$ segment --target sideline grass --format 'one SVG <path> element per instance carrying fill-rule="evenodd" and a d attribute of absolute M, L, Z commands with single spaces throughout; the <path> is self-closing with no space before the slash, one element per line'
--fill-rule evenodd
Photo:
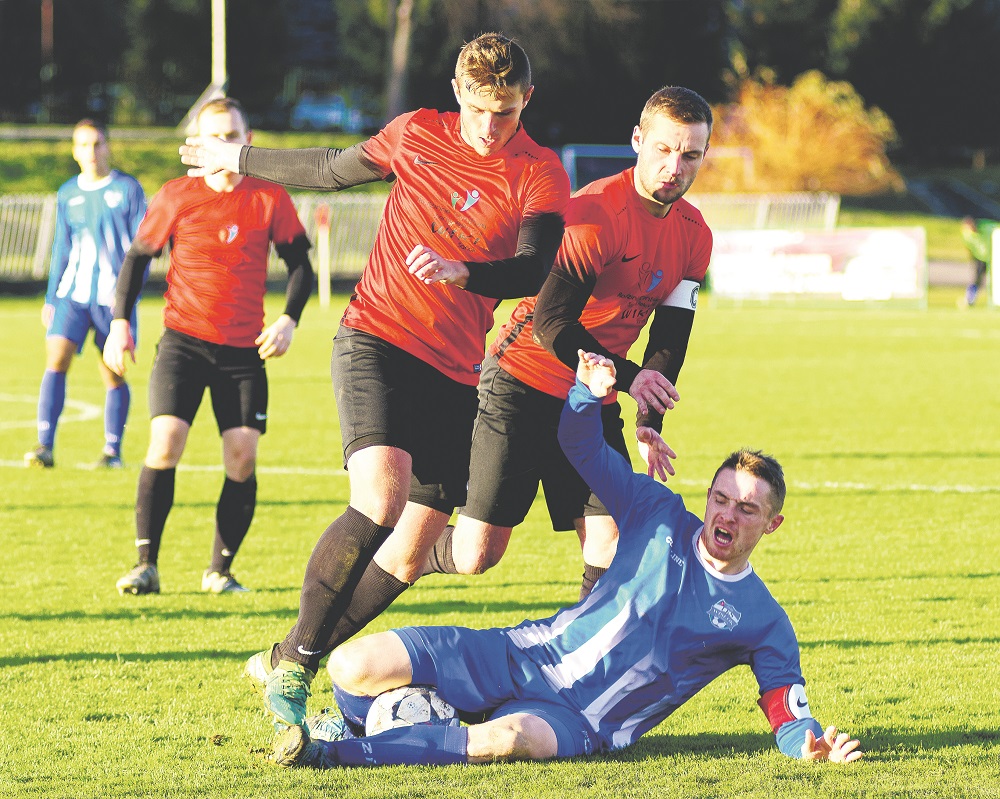
<path fill-rule="evenodd" d="M 851 768 L 799 763 L 779 754 L 756 703 L 756 686 L 747 668 L 724 675 L 633 748 L 608 756 L 553 763 L 318 772 L 277 770 L 259 754 L 271 738 L 253 697 L 237 678 L 244 658 L 285 634 L 296 613 L 301 574 L 314 540 L 348 497 L 328 374 L 329 346 L 340 312 L 309 305 L 289 355 L 269 366 L 272 418 L 261 448 L 257 517 L 235 571 L 254 593 L 229 597 L 203 596 L 198 583 L 209 554 L 214 505 L 221 483 L 218 439 L 207 402 L 193 428 L 164 542 L 161 596 L 120 599 L 113 583 L 132 563 L 134 485 L 147 439 L 146 390 L 161 302 L 143 301 L 140 361 L 131 371 L 134 401 L 123 473 L 100 473 L 76 467 L 97 459 L 101 420 L 65 421 L 59 431 L 56 470 L 23 470 L 19 457 L 34 441 L 34 403 L 44 358 L 38 301 L 0 299 L 6 382 L 0 393 L 0 541 L 6 561 L 0 581 L 0 797 L 63 797 L 568 797 L 995 797 L 1000 795 L 1000 612 L 1000 525 L 1000 371 L 1000 315 L 982 310 L 956 312 L 953 293 L 936 292 L 928 311 L 719 307 L 703 301 L 680 387 L 682 401 L 668 419 L 667 439 L 680 454 L 674 486 L 699 513 L 713 468 L 730 449 L 744 444 L 764 447 L 782 460 L 790 483 L 783 528 L 761 544 L 754 565 L 789 613 L 799 635 L 812 712 L 860 737 L 868 755 Z M 405 594 L 371 629 L 414 623 L 506 624 L 550 613 L 577 594 L 581 562 L 574 539 L 547 530 L 544 510 L 536 505 L 501 565 L 480 578 L 428 578 Z M 70 373 L 71 418 L 104 402 L 90 345 Z M 319 674 L 311 707 L 330 702 L 328 676 Z"/>

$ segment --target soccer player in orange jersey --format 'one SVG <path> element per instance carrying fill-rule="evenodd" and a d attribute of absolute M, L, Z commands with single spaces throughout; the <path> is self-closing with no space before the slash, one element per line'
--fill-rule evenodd
<path fill-rule="evenodd" d="M 506 37 L 493 33 L 480 35 L 460 50 L 452 86 L 459 108 L 458 113 L 423 109 L 398 116 L 375 136 L 348 149 L 264 150 L 193 138 L 180 152 L 193 177 L 227 169 L 302 188 L 334 190 L 395 177 L 370 258 L 334 339 L 332 373 L 350 487 L 350 506 L 324 531 L 307 564 L 297 622 L 284 641 L 250 659 L 246 673 L 263 689 L 265 706 L 278 722 L 297 725 L 304 719 L 309 686 L 321 659 L 391 603 L 409 584 L 371 561 L 372 557 L 396 526 L 407 532 L 401 547 L 424 556 L 441 534 L 454 508 L 465 504 L 472 431 L 485 338 L 498 300 L 535 295 L 552 265 L 563 233 L 563 214 L 569 195 L 569 180 L 556 154 L 530 140 L 519 119 L 533 92 L 529 62 L 523 49 Z"/>
<path fill-rule="evenodd" d="M 211 563 L 202 576 L 202 590 L 217 594 L 246 591 L 229 569 L 254 516 L 257 488 L 255 469 L 259 438 L 266 431 L 268 391 L 264 360 L 285 354 L 314 283 L 306 234 L 286 189 L 224 170 L 201 179 L 183 177 L 167 182 L 155 197 L 127 254 L 117 284 L 111 330 L 104 348 L 104 361 L 115 374 L 124 375 L 127 355 L 134 359 L 135 343 L 127 326 L 151 259 L 170 244 L 163 336 L 158 344 L 150 380 L 150 441 L 138 482 L 136 505 L 137 565 L 116 582 L 121 594 L 159 593 L 160 585 L 157 561 L 165 523 L 173 504 L 176 469 L 206 388 L 210 390 L 222 446 L 225 477 L 216 511 L 216 528 Z M 249 142 L 251 134 L 243 109 L 232 97 L 206 103 L 198 115 L 199 134 L 232 142 Z M 290 270 L 285 313 L 263 329 L 268 253 L 272 242 Z"/>
<path fill-rule="evenodd" d="M 712 123 L 711 107 L 695 92 L 682 87 L 664 87 L 648 100 L 631 139 L 638 163 L 620 174 L 593 182 L 575 193 L 567 211 L 565 235 L 554 267 L 539 295 L 522 301 L 497 336 L 484 363 L 480 404 L 472 451 L 469 498 L 454 527 L 435 546 L 427 570 L 449 573 L 479 573 L 496 564 L 504 553 L 513 528 L 524 519 L 541 481 L 554 530 L 576 530 L 582 542 L 585 566 L 581 599 L 609 566 L 617 544 L 617 529 L 607 510 L 564 457 L 556 438 L 560 410 L 573 383 L 578 351 L 596 352 L 612 360 L 618 373 L 617 389 L 627 391 L 638 405 L 637 438 L 650 475 L 666 480 L 676 455 L 660 436 L 663 414 L 680 398 L 674 386 L 684 358 L 693 322 L 700 282 L 704 280 L 712 249 L 712 235 L 699 211 L 682 197 L 692 185 L 708 150 Z M 602 416 L 606 441 L 628 459 L 620 407 L 613 392 L 603 399 Z M 649 340 L 641 365 L 627 360 L 627 352 L 651 318 Z"/>

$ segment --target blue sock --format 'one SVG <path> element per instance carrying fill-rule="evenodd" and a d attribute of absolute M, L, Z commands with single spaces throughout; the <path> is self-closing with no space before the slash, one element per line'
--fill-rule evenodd
<path fill-rule="evenodd" d="M 38 443 L 49 449 L 53 448 L 57 424 L 65 403 L 66 389 L 66 373 L 46 369 L 43 375 L 40 388 L 37 415 Z"/>
<path fill-rule="evenodd" d="M 374 736 L 330 742 L 317 741 L 327 752 L 327 760 L 336 765 L 345 766 L 408 765 L 440 765 L 463 764 L 468 762 L 468 727 L 419 724 L 387 730 Z"/>
<path fill-rule="evenodd" d="M 367 714 L 374 701 L 375 697 L 354 695 L 347 692 L 334 682 L 333 687 L 334 698 L 347 725 L 355 735 L 364 736 Z"/>
<path fill-rule="evenodd" d="M 122 440 L 130 406 L 130 390 L 127 383 L 106 392 L 105 413 L 105 434 L 106 450 L 113 455 L 120 456 Z"/>

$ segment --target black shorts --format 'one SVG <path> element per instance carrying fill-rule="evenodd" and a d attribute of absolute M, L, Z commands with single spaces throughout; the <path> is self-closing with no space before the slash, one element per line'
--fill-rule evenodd
<path fill-rule="evenodd" d="M 256 347 L 236 347 L 211 343 L 167 328 L 157 346 L 149 384 L 149 404 L 151 417 L 170 414 L 192 424 L 206 389 L 210 388 L 213 408 L 220 434 L 229 429 L 243 426 L 266 432 L 268 385 L 264 364 Z"/>
<path fill-rule="evenodd" d="M 476 411 L 476 388 L 456 382 L 425 362 L 378 337 L 341 325 L 334 340 L 331 370 L 340 425 L 345 465 L 354 453 L 369 446 L 390 446 L 406 451 L 412 458 L 410 501 L 447 513 L 465 502 L 468 479 L 472 427 Z"/>
<path fill-rule="evenodd" d="M 541 484 L 554 530 L 574 530 L 574 519 L 595 515 L 609 515 L 607 510 L 565 457 L 556 437 L 564 400 L 530 387 L 501 368 L 495 356 L 488 355 L 483 364 L 479 393 L 479 409 L 473 433 L 469 494 L 462 515 L 501 527 L 513 527 L 524 520 Z M 616 402 L 601 406 L 605 442 L 628 459 L 629 455 L 624 438 L 620 404 Z"/>

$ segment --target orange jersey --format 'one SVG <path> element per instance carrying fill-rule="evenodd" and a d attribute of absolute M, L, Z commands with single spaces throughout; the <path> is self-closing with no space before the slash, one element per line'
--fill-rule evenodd
<path fill-rule="evenodd" d="M 252 347 L 263 326 L 268 253 L 271 242 L 285 244 L 306 233 L 285 188 L 251 177 L 244 177 L 232 192 L 215 192 L 200 178 L 183 177 L 166 182 L 150 204 L 136 237 L 158 251 L 171 243 L 164 313 L 164 326 L 209 342 L 239 347 Z"/>
<path fill-rule="evenodd" d="M 495 157 L 482 158 L 461 138 L 458 114 L 426 110 L 401 115 L 361 146 L 366 159 L 395 178 L 368 262 L 342 323 L 388 341 L 464 385 L 477 385 L 486 334 L 492 326 L 496 300 L 441 283 L 426 285 L 408 273 L 405 258 L 416 245 L 426 245 L 445 258 L 467 262 L 492 261 L 514 257 L 522 220 L 544 213 L 563 213 L 569 196 L 569 180 L 555 152 L 535 144 L 521 128 Z"/>
<path fill-rule="evenodd" d="M 683 198 L 676 201 L 665 219 L 654 218 L 643 206 L 633 184 L 633 170 L 629 170 L 588 184 L 574 195 L 566 211 L 566 231 L 552 272 L 561 270 L 577 279 L 597 277 L 595 287 L 581 314 L 580 322 L 609 352 L 625 357 L 655 308 L 663 303 L 683 280 L 703 281 L 711 258 L 712 235 L 700 212 Z M 490 347 L 506 371 L 528 385 L 553 396 L 565 397 L 575 381 L 575 372 L 533 340 L 532 323 L 536 297 L 522 299 Z M 605 402 L 614 402 L 614 391 Z"/>

